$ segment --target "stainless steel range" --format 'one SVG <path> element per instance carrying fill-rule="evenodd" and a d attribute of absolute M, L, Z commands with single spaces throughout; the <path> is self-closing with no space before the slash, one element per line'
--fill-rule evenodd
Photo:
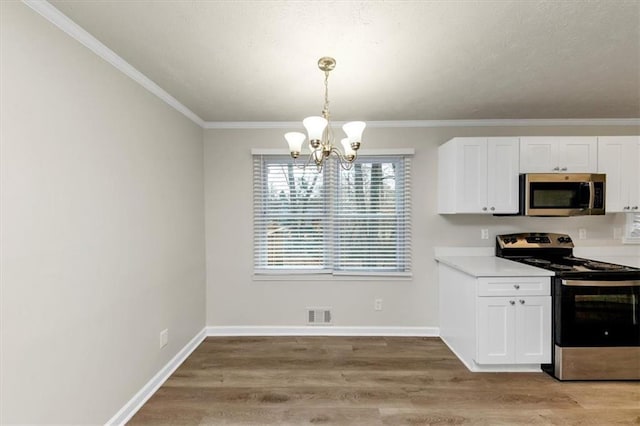
<path fill-rule="evenodd" d="M 640 269 L 627 266 L 581 258 L 573 256 L 574 245 L 569 235 L 548 233 L 521 233 L 496 236 L 496 256 L 553 271 L 552 283 L 553 349 L 552 364 L 543 366 L 544 370 L 560 380 L 640 380 Z"/>

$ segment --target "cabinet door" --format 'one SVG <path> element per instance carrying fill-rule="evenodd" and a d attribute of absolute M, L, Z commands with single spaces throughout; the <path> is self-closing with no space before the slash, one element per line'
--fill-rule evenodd
<path fill-rule="evenodd" d="M 626 158 L 629 154 L 630 141 L 625 139 L 625 137 L 598 137 L 598 173 L 606 173 L 606 212 L 622 212 L 628 210 L 630 189 L 625 177 L 625 171 L 627 160 Z"/>
<path fill-rule="evenodd" d="M 511 364 L 515 362 L 515 342 L 514 338 L 515 326 L 515 298 L 503 297 L 479 297 L 477 300 L 477 345 L 476 362 L 479 364 Z"/>
<path fill-rule="evenodd" d="M 606 209 L 607 213 L 622 212 L 632 212 L 640 203 L 640 174 L 638 164 L 640 164 L 640 136 L 611 136 L 611 137 L 598 137 L 598 173 L 606 173 Z"/>
<path fill-rule="evenodd" d="M 635 146 L 636 148 L 635 155 L 630 156 L 630 164 L 629 183 L 630 195 L 629 200 L 631 208 L 634 213 L 640 213 L 640 136 L 635 136 L 636 141 Z"/>
<path fill-rule="evenodd" d="M 488 155 L 487 184 L 487 201 L 490 213 L 517 213 L 519 209 L 519 142 L 518 138 L 489 138 L 487 142 Z"/>
<path fill-rule="evenodd" d="M 558 154 L 559 146 L 557 138 L 551 137 L 520 137 L 520 173 L 550 173 L 559 171 L 558 158 Z"/>
<path fill-rule="evenodd" d="M 558 139 L 560 144 L 558 155 L 558 164 L 560 168 L 559 172 L 576 173 L 596 173 L 598 168 L 597 157 L 597 137 L 563 137 Z"/>
<path fill-rule="evenodd" d="M 456 151 L 456 204 L 458 213 L 483 213 L 488 212 L 487 193 L 487 147 L 486 138 L 462 138 L 457 141 L 458 145 Z"/>
<path fill-rule="evenodd" d="M 515 321 L 516 325 L 515 332 L 515 358 L 517 363 L 551 363 L 551 296 L 531 296 L 518 298 L 515 309 L 516 315 Z"/>

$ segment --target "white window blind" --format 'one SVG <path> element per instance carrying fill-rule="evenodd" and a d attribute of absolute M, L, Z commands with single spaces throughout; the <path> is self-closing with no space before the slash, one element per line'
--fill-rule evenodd
<path fill-rule="evenodd" d="M 289 156 L 254 155 L 254 273 L 322 273 L 367 275 L 372 274 L 391 274 L 408 275 L 411 271 L 411 201 L 410 156 L 360 156 L 351 170 L 346 171 L 330 160 L 321 173 L 311 166 L 304 170 L 297 168 Z"/>
<path fill-rule="evenodd" d="M 633 243 L 640 244 L 640 213 L 628 213 L 626 222 L 624 242 L 627 243 Z"/>

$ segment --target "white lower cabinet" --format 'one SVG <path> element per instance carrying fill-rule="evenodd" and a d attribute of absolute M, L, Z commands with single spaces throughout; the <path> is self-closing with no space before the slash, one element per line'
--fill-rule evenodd
<path fill-rule="evenodd" d="M 440 336 L 464 364 L 472 371 L 539 371 L 541 364 L 550 363 L 552 339 L 550 278 L 546 276 L 523 276 L 475 277 L 439 262 L 440 306 Z"/>
<path fill-rule="evenodd" d="M 519 364 L 550 363 L 551 335 L 551 296 L 518 296 L 514 295 L 507 297 L 478 297 L 477 304 L 477 352 L 475 361 L 479 364 Z"/>

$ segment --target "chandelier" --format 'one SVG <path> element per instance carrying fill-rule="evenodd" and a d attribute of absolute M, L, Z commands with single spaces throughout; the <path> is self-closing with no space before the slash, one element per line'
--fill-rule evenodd
<path fill-rule="evenodd" d="M 304 119 L 303 124 L 308 133 L 310 154 L 303 168 L 314 162 L 319 172 L 322 168 L 325 160 L 334 154 L 342 168 L 350 170 L 357 156 L 357 152 L 360 147 L 362 136 L 366 123 L 361 121 L 348 122 L 342 126 L 347 137 L 341 139 L 342 151 L 334 142 L 334 137 L 330 122 L 328 91 L 328 83 L 329 73 L 335 68 L 336 62 L 334 58 L 328 57 L 323 57 L 318 60 L 318 68 L 325 73 L 324 83 L 325 87 L 324 104 L 322 111 L 322 116 L 312 116 Z M 284 135 L 289 145 L 291 156 L 295 160 L 301 155 L 302 145 L 306 138 L 305 133 L 295 132 L 289 132 Z"/>

